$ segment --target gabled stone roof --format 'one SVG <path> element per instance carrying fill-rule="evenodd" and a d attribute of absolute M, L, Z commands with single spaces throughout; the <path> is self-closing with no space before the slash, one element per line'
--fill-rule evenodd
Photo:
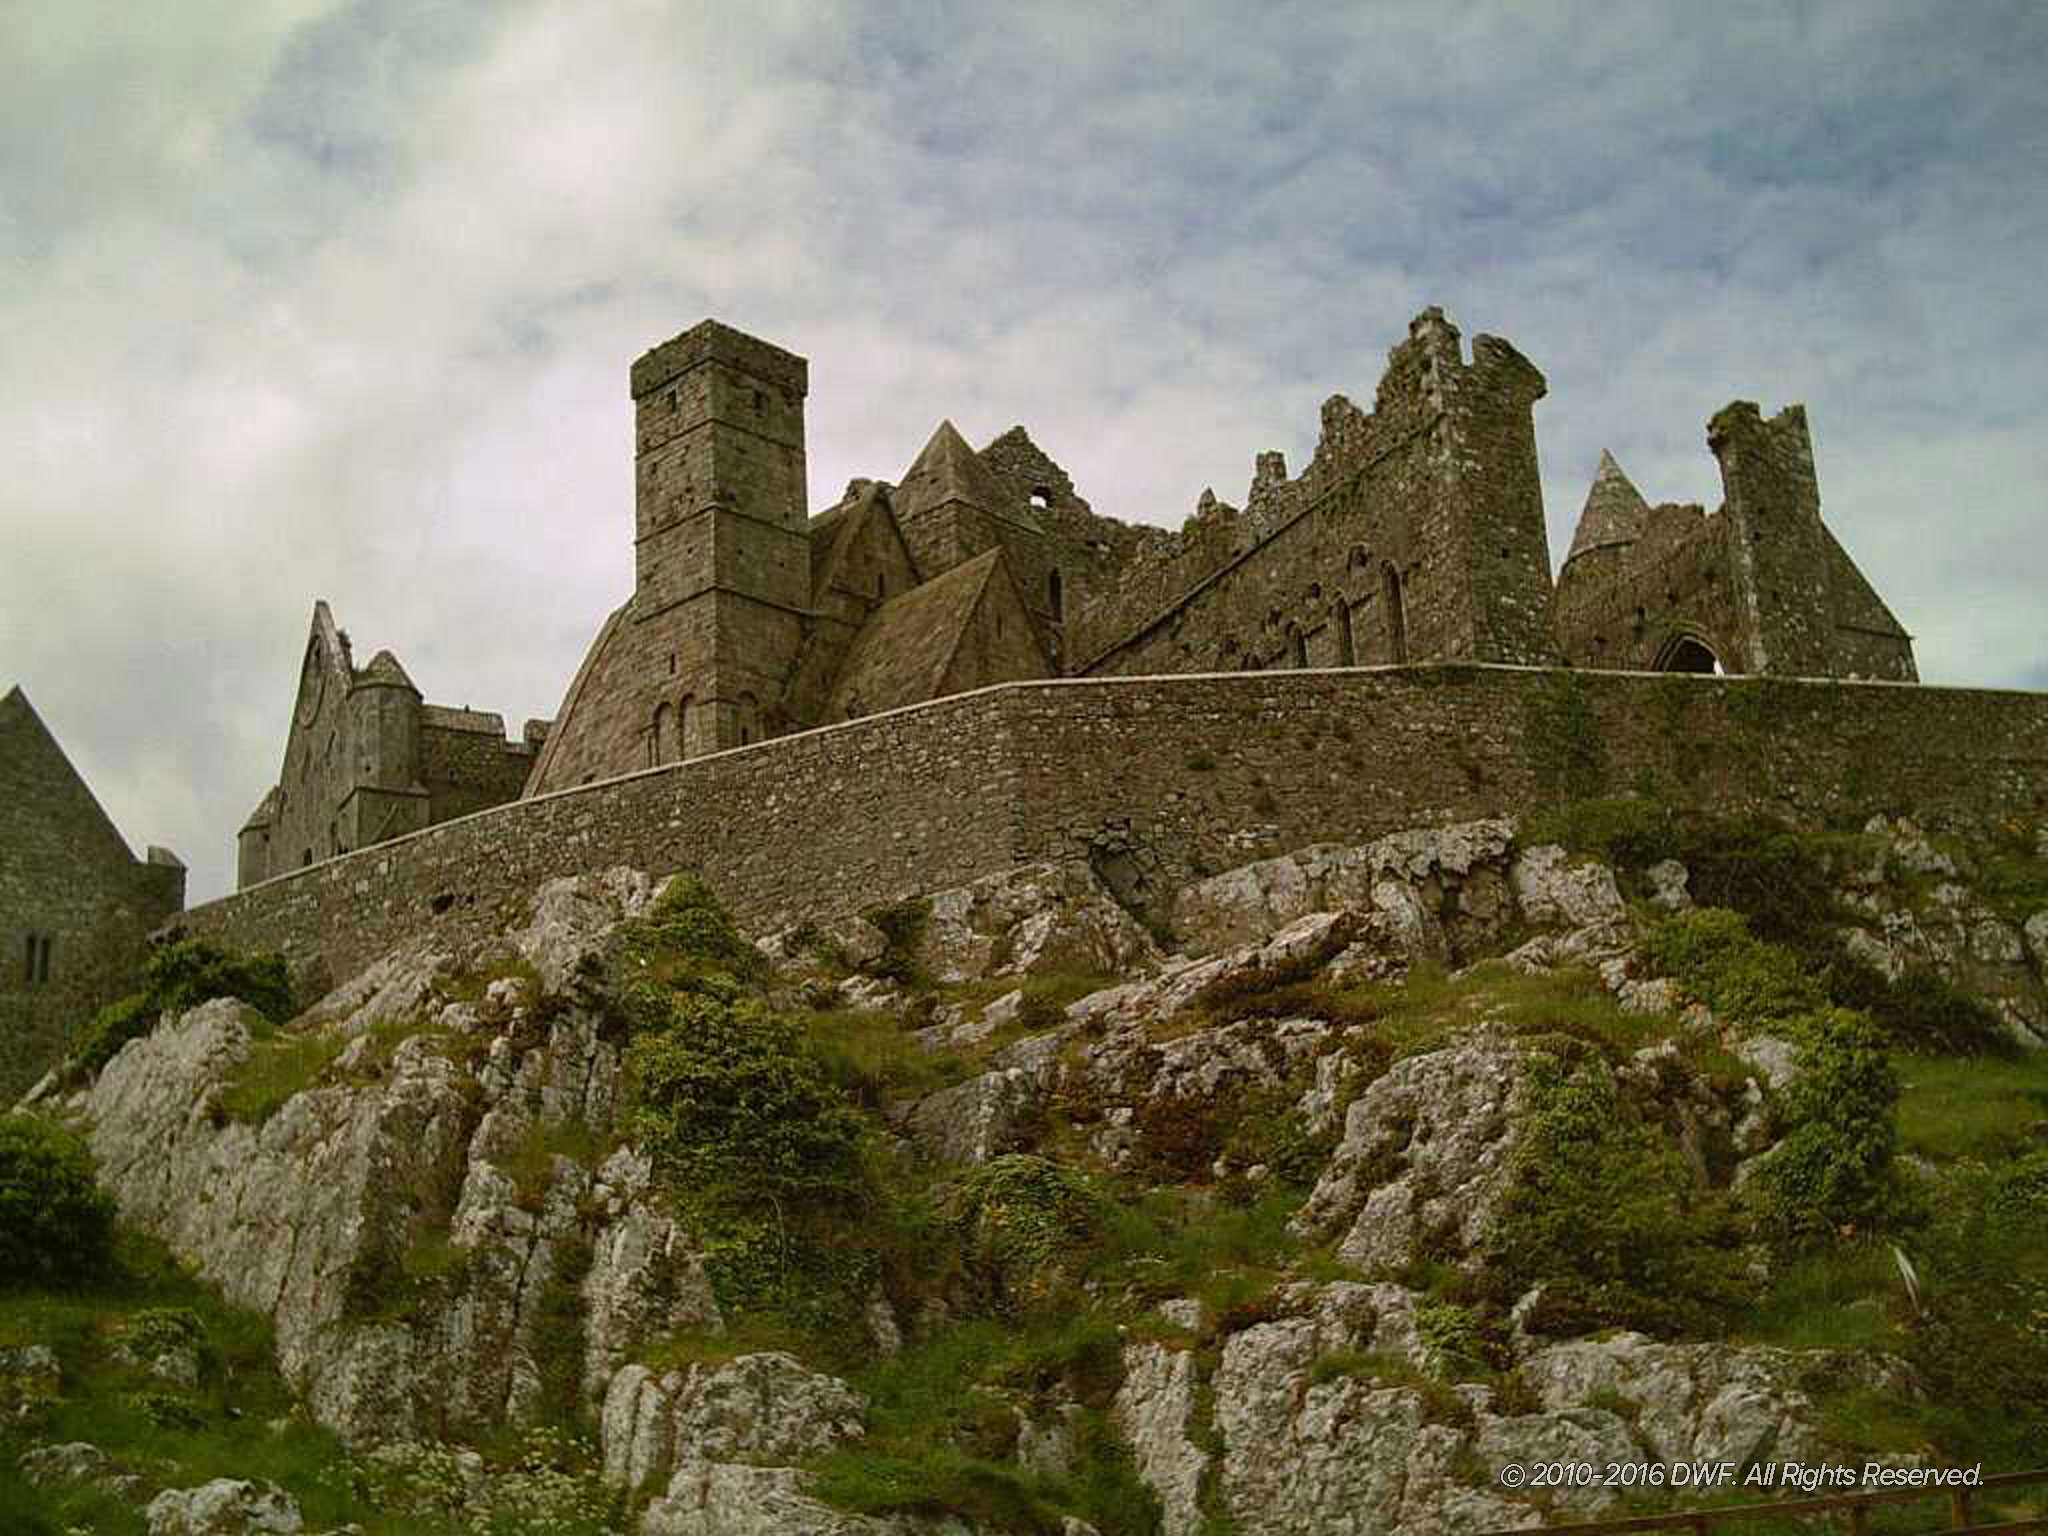
<path fill-rule="evenodd" d="M 1594 549 L 1634 543 L 1641 535 L 1650 515 L 1650 506 L 1609 452 L 1603 449 L 1597 472 L 1580 516 L 1567 561 Z"/>
<path fill-rule="evenodd" d="M 80 856 L 133 863 L 132 850 L 18 684 L 0 698 L 0 758 L 5 758 L 5 777 L 12 787 L 28 789 L 26 795 L 12 796 L 0 810 L 0 847 L 10 848 L 17 829 L 8 824 L 18 817 L 58 824 Z"/>
<path fill-rule="evenodd" d="M 872 714 L 933 698 L 943 692 L 946 675 L 989 584 L 1000 572 L 1003 552 L 997 547 L 881 605 L 858 634 L 833 688 L 826 718 L 839 719 L 850 713 Z"/>
<path fill-rule="evenodd" d="M 1034 528 L 1038 525 L 1002 491 L 980 456 L 966 443 L 950 420 L 942 420 L 912 466 L 907 470 L 892 499 L 898 517 L 908 519 L 950 503 L 963 504 Z"/>

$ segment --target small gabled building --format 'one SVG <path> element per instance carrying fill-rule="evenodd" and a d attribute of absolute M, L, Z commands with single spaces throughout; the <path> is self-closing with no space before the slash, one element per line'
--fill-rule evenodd
<path fill-rule="evenodd" d="M 138 859 L 18 685 L 0 699 L 0 1105 L 10 1102 L 57 1060 L 72 1034 L 103 1004 L 133 988 L 150 933 L 184 908 L 186 869 L 174 854 L 153 845 Z"/>

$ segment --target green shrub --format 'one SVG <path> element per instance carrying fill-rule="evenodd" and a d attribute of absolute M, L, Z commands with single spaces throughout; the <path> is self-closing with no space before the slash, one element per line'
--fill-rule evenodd
<path fill-rule="evenodd" d="M 861 1187 L 861 1121 L 795 1023 L 753 1002 L 726 1004 L 686 995 L 675 1000 L 668 1029 L 636 1040 L 627 1055 L 636 1093 L 635 1138 L 673 1188 L 692 1196 L 727 1191 L 800 1203 L 847 1201 Z"/>
<path fill-rule="evenodd" d="M 1826 992 L 1803 970 L 1795 953 L 1783 947 L 1757 941 L 1744 917 L 1726 908 L 1704 907 L 1663 920 L 1645 937 L 1645 956 L 1656 969 L 1677 979 L 1721 1017 L 1745 1032 L 1783 1030 L 1789 1022 L 1813 1013 L 1828 1002 Z"/>
<path fill-rule="evenodd" d="M 1846 1009 L 1826 1009 L 1803 1020 L 1798 1075 L 1782 1094 L 1781 1110 L 1792 1129 L 1758 1168 L 1750 1191 L 1769 1227 L 1784 1236 L 1881 1227 L 1894 1221 L 1900 1196 L 1892 1165 L 1898 1137 L 1894 1113 L 1899 1093 L 1898 1080 L 1885 1054 L 1882 1036 L 1865 1016 Z"/>
<path fill-rule="evenodd" d="M 1836 944 L 1827 957 L 1828 989 L 1836 1002 L 1866 1012 L 1892 1042 L 1908 1049 L 1966 1055 L 2014 1056 L 2018 1048 L 1996 1013 L 1981 1000 L 1966 993 L 1928 966 L 1911 966 L 1896 978 L 1889 977 Z"/>
<path fill-rule="evenodd" d="M 114 1215 L 111 1201 L 97 1188 L 90 1154 L 78 1140 L 58 1126 L 28 1113 L 0 1114 L 0 1286 L 32 1283 L 56 1286 L 94 1278 L 106 1272 L 110 1258 Z"/>
<path fill-rule="evenodd" d="M 626 970 L 621 986 L 649 981 L 665 988 L 727 998 L 763 981 L 770 971 L 764 955 L 738 930 L 710 887 L 695 873 L 686 871 L 673 877 L 654 904 L 641 918 L 623 928 L 617 943 Z"/>
<path fill-rule="evenodd" d="M 135 993 L 102 1007 L 72 1042 L 67 1055 L 67 1067 L 88 1076 L 95 1075 L 131 1040 L 145 1036 L 154 1028 L 160 1016 L 160 1008 L 149 993 Z"/>
<path fill-rule="evenodd" d="M 128 1041 L 149 1034 L 163 1013 L 183 1011 L 215 998 L 232 997 L 247 1003 L 274 1024 L 292 1017 L 294 1005 L 285 961 L 277 954 L 250 955 L 199 937 L 154 944 L 144 967 L 144 989 L 104 1007 L 73 1041 L 65 1061 L 70 1072 L 95 1076 Z"/>
<path fill-rule="evenodd" d="M 1029 1154 L 1010 1154 L 993 1159 L 962 1178 L 957 1198 L 957 1220 L 971 1273 L 980 1280 L 990 1301 L 999 1308 L 1011 1308 L 1042 1297 L 1060 1278 L 1077 1273 L 1079 1259 L 1091 1245 L 1101 1225 L 1100 1201 L 1082 1175 L 1048 1159 Z"/>
<path fill-rule="evenodd" d="M 1664 1335 L 1720 1331 L 1732 1309 L 1746 1299 L 1738 1231 L 1722 1195 L 1696 1186 L 1683 1156 L 1661 1133 L 1630 1114 L 1606 1062 L 1589 1052 L 1570 1067 L 1547 1055 L 1533 1057 L 1530 1113 L 1514 1161 L 1512 1181 L 1483 1244 L 1492 1299 L 1503 1306 L 1534 1286 L 1544 1287 L 1542 1327 L 1553 1332 L 1577 1332 L 1622 1325 Z"/>
<path fill-rule="evenodd" d="M 2037 1153 L 2002 1166 L 1962 1164 L 1943 1183 L 1930 1223 L 1918 1242 L 1924 1309 L 1909 1331 L 1907 1353 L 1927 1391 L 1936 1442 L 1953 1465 L 1984 1459 L 1987 1472 L 2035 1465 L 2048 1436 L 2048 1200 L 2048 1153 Z"/>
<path fill-rule="evenodd" d="M 918 898 L 871 908 L 862 916 L 881 933 L 884 940 L 883 954 L 866 968 L 871 975 L 920 987 L 926 980 L 915 958 L 930 917 L 930 904 Z"/>
<path fill-rule="evenodd" d="M 1530 818 L 1520 840 L 1526 844 L 1555 843 L 1623 869 L 1642 868 L 1675 855 L 1678 843 L 1671 806 L 1658 800 L 1633 795 L 1569 801 L 1547 808 Z"/>
<path fill-rule="evenodd" d="M 153 947 L 145 969 L 147 989 L 165 1011 L 182 1011 L 214 998 L 234 997 L 250 1005 L 275 1024 L 292 1017 L 294 1005 L 285 959 L 274 953 L 250 955 L 206 939 L 186 938 Z"/>

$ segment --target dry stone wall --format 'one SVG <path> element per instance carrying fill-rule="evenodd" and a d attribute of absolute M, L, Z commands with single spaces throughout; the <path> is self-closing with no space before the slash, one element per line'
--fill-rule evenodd
<path fill-rule="evenodd" d="M 475 935 L 511 924 L 544 880 L 624 863 L 654 873 L 698 867 L 750 925 L 763 930 L 804 916 L 827 917 L 1043 861 L 1089 861 L 1121 897 L 1141 907 L 1179 882 L 1315 842 L 1358 842 L 1402 828 L 1524 812 L 1548 799 L 1650 790 L 1693 805 L 1767 811 L 1809 822 L 1904 810 L 1932 825 L 2041 817 L 2048 804 L 2048 695 L 1858 683 L 1447 665 L 1010 683 L 491 810 L 286 876 L 185 914 L 183 927 L 285 951 L 299 967 L 339 978 L 419 930 L 441 926 Z"/>

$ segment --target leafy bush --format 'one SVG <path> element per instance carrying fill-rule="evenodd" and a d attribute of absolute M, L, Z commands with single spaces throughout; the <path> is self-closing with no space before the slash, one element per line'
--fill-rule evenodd
<path fill-rule="evenodd" d="M 1663 1335 L 1717 1331 L 1746 1296 L 1738 1232 L 1722 1195 L 1695 1186 L 1682 1154 L 1655 1129 L 1631 1115 L 1604 1060 L 1589 1052 L 1571 1067 L 1545 1055 L 1534 1057 L 1531 1112 L 1515 1159 L 1514 1178 L 1483 1244 L 1494 1301 L 1504 1305 L 1538 1284 L 1544 1288 L 1542 1328 L 1561 1333 L 1624 1325 Z"/>
<path fill-rule="evenodd" d="M 1555 843 L 1623 869 L 1643 868 L 1677 854 L 1677 836 L 1672 808 L 1662 801 L 1634 796 L 1574 800 L 1550 807 L 1530 817 L 1521 841 L 1530 844 Z"/>
<path fill-rule="evenodd" d="M 290 1018 L 295 1008 L 285 961 L 276 953 L 250 955 L 205 939 L 187 938 L 154 947 L 145 968 L 146 988 L 164 1011 L 182 1011 L 212 998 L 235 997 L 253 1007 L 275 1024 Z"/>
<path fill-rule="evenodd" d="M 1656 926 L 1644 939 L 1644 956 L 1661 972 L 1673 976 L 1723 1018 L 1746 1032 L 1782 1029 L 1787 1022 L 1810 1014 L 1826 1005 L 1827 995 L 1803 970 L 1796 955 L 1784 947 L 1758 942 L 1744 917 L 1726 908 L 1704 907 L 1669 918 Z"/>
<path fill-rule="evenodd" d="M 150 993 L 135 993 L 104 1006 L 71 1043 L 66 1062 L 67 1069 L 87 1075 L 95 1075 L 128 1041 L 148 1035 L 160 1018 L 160 1009 Z"/>
<path fill-rule="evenodd" d="M 1075 1259 L 1091 1242 L 1100 1225 L 1099 1199 L 1082 1175 L 1048 1159 L 1025 1153 L 994 1158 L 962 1179 L 957 1199 L 957 1220 L 964 1239 L 970 1271 L 982 1282 L 991 1301 L 999 1308 L 1015 1307 L 1040 1297 L 1075 1267 L 1062 1261 Z"/>
<path fill-rule="evenodd" d="M 0 1117 L 0 1285 L 31 1283 L 58 1285 L 94 1278 L 108 1269 L 113 1229 L 112 1203 L 96 1186 L 91 1158 L 85 1147 L 65 1130 L 32 1114 L 12 1113 Z"/>
<path fill-rule="evenodd" d="M 1951 1463 L 1987 1460 L 1987 1472 L 2033 1465 L 2048 1437 L 2048 1152 L 2036 1152 L 2006 1165 L 1964 1164 L 1945 1181 L 1920 1251 L 1924 1311 L 1909 1334 L 1907 1354 L 1927 1389 L 1938 1442 Z"/>
<path fill-rule="evenodd" d="M 843 1202 L 855 1196 L 862 1184 L 861 1121 L 794 1023 L 756 1003 L 725 1004 L 686 994 L 674 1002 L 670 1028 L 636 1040 L 627 1056 L 637 1095 L 635 1138 L 674 1189 L 693 1199 L 727 1193 L 806 1204 Z"/>
<path fill-rule="evenodd" d="M 867 967 L 870 974 L 914 986 L 923 985 L 925 980 L 915 957 L 930 917 L 929 903 L 922 900 L 908 900 L 869 909 L 862 916 L 882 934 L 884 942 L 883 954 Z"/>
<path fill-rule="evenodd" d="M 695 873 L 687 871 L 674 876 L 655 903 L 641 918 L 623 928 L 618 947 L 627 967 L 626 984 L 649 982 L 670 989 L 729 999 L 766 978 L 769 969 L 763 954 L 738 930 L 710 887 Z"/>
<path fill-rule="evenodd" d="M 163 1013 L 183 1011 L 215 998 L 232 997 L 249 1004 L 272 1023 L 282 1023 L 295 1012 L 286 963 L 277 953 L 250 955 L 206 939 L 186 938 L 154 945 L 144 966 L 144 989 L 104 1007 L 73 1041 L 65 1063 L 72 1072 L 95 1075 L 128 1041 L 149 1034 Z"/>
<path fill-rule="evenodd" d="M 1900 1195 L 1892 1164 L 1898 1137 L 1894 1113 L 1899 1093 L 1899 1082 L 1885 1054 L 1882 1035 L 1865 1016 L 1847 1009 L 1826 1009 L 1803 1020 L 1798 1075 L 1783 1093 L 1782 1110 L 1792 1129 L 1758 1168 L 1750 1191 L 1769 1227 L 1787 1236 L 1883 1226 L 1896 1218 Z"/>

